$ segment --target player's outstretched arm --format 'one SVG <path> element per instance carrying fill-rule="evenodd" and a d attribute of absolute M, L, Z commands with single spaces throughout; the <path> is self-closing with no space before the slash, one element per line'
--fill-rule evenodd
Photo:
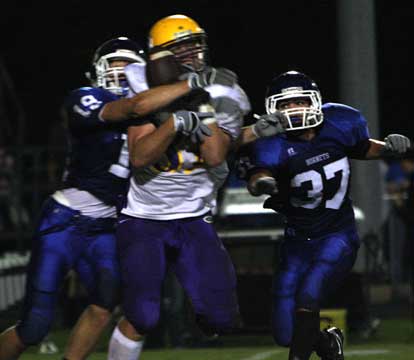
<path fill-rule="evenodd" d="M 378 159 L 388 155 L 402 155 L 406 153 L 410 150 L 411 146 L 411 142 L 409 138 L 403 135 L 397 134 L 390 134 L 382 141 L 371 139 L 369 140 L 370 142 L 369 148 L 366 154 L 365 159 Z"/>
<path fill-rule="evenodd" d="M 110 121 L 115 122 L 133 118 L 137 118 L 145 116 L 151 113 L 155 112 L 168 105 L 178 98 L 189 93 L 192 89 L 188 86 L 188 82 L 183 80 L 169 85 L 161 85 L 144 91 L 137 94 L 130 98 L 123 98 L 106 104 L 102 110 L 101 114 L 101 118 L 106 121 Z"/>
<path fill-rule="evenodd" d="M 234 84 L 237 79 L 237 75 L 226 69 L 219 69 L 209 68 L 209 71 L 199 74 L 191 73 L 189 79 L 183 80 L 170 84 L 157 86 L 141 92 L 130 98 L 124 98 L 106 104 L 102 110 L 100 115 L 103 120 L 111 122 L 122 121 L 128 119 L 142 117 L 159 110 L 167 106 L 177 99 L 189 93 L 192 89 L 205 87 L 214 84 Z"/>
<path fill-rule="evenodd" d="M 258 138 L 274 136 L 285 133 L 288 121 L 285 115 L 278 111 L 272 114 L 256 115 L 253 116 L 258 120 L 253 125 L 247 126 L 243 128 L 237 145 L 242 146 L 248 144 L 258 139 Z"/>

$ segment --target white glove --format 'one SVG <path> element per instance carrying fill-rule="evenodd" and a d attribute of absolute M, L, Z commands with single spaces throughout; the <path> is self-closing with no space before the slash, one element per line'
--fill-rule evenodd
<path fill-rule="evenodd" d="M 217 68 L 209 67 L 203 71 L 199 73 L 193 72 L 188 75 L 188 84 L 190 88 L 195 89 L 200 88 L 204 88 L 211 85 L 216 84 L 232 87 L 237 81 L 237 75 L 229 69 L 223 68 Z"/>
<path fill-rule="evenodd" d="M 124 72 L 130 89 L 130 93 L 127 97 L 131 97 L 136 94 L 146 90 L 149 88 L 147 83 L 146 76 L 146 65 L 139 63 L 132 63 L 124 67 Z"/>
<path fill-rule="evenodd" d="M 211 136 L 212 133 L 210 128 L 205 124 L 202 123 L 202 120 L 206 118 L 210 118 L 214 116 L 214 114 L 209 112 L 197 112 L 182 110 L 173 113 L 175 131 L 182 133 L 187 136 L 191 136 L 191 140 L 194 142 L 200 142 L 204 141 L 205 136 Z"/>
<path fill-rule="evenodd" d="M 411 146 L 409 138 L 403 135 L 397 134 L 390 134 L 384 139 L 385 145 L 385 149 L 394 152 L 396 152 L 400 154 L 407 152 L 407 151 L 410 147 Z"/>
<path fill-rule="evenodd" d="M 277 112 L 270 114 L 258 115 L 254 116 L 258 119 L 256 123 L 252 125 L 252 130 L 256 137 L 260 138 L 274 136 L 285 132 L 288 121 L 285 115 L 279 111 L 275 111 Z"/>

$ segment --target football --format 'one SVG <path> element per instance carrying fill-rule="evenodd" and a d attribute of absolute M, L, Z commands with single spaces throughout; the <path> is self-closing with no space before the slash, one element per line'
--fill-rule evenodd
<path fill-rule="evenodd" d="M 146 75 L 149 87 L 151 87 L 168 84 L 172 83 L 179 80 L 179 76 L 184 72 L 181 66 L 176 59 L 173 53 L 165 48 L 156 47 L 151 50 L 149 54 L 149 58 L 146 69 Z"/>

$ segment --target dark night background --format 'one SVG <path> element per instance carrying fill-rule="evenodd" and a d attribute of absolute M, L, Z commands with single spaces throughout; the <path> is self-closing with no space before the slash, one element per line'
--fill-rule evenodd
<path fill-rule="evenodd" d="M 15 85 L 17 94 L 25 111 L 26 119 L 25 142 L 31 144 L 42 145 L 48 141 L 48 130 L 53 122 L 59 119 L 59 108 L 65 95 L 72 89 L 87 84 L 83 74 L 87 69 L 94 49 L 107 39 L 117 36 L 125 35 L 146 45 L 146 36 L 151 25 L 160 18 L 177 13 L 182 13 L 192 17 L 207 31 L 212 65 L 229 67 L 237 72 L 242 86 L 250 97 L 254 112 L 263 112 L 263 97 L 266 84 L 272 76 L 293 68 L 303 71 L 313 78 L 319 85 L 324 101 L 339 101 L 337 84 L 338 68 L 336 32 L 336 0 L 304 1 L 205 1 L 160 1 L 111 3 L 73 0 L 46 5 L 40 2 L 12 2 L 1 15 L 2 51 L 0 55 Z M 377 39 L 380 130 L 382 137 L 391 132 L 400 132 L 414 138 L 414 129 L 410 118 L 411 66 L 413 6 L 411 2 L 375 0 Z"/>
<path fill-rule="evenodd" d="M 197 21 L 207 32 L 212 65 L 230 68 L 238 74 L 240 83 L 250 98 L 253 112 L 263 114 L 265 87 L 273 76 L 291 69 L 303 71 L 318 83 L 324 102 L 340 102 L 337 5 L 351 0 L 219 0 L 151 0 L 117 1 L 73 0 L 59 1 L 3 0 L 0 10 L 0 256 L 7 251 L 28 249 L 32 240 L 32 228 L 43 200 L 59 185 L 64 162 L 62 133 L 55 131 L 61 120 L 60 109 L 65 96 L 72 90 L 89 84 L 83 73 L 88 70 L 95 49 L 105 41 L 118 36 L 128 36 L 146 47 L 148 30 L 157 20 L 172 14 L 185 14 Z M 412 70 L 414 2 L 404 0 L 352 0 L 352 4 L 372 1 L 375 5 L 378 95 L 378 119 L 367 119 L 369 125 L 379 123 L 380 138 L 390 133 L 403 133 L 414 141 L 414 120 L 412 114 Z M 375 224 L 374 235 L 369 234 L 367 252 L 360 252 L 355 285 L 352 278 L 338 298 L 345 303 L 350 298 L 358 317 L 372 299 L 362 299 L 373 284 L 392 294 L 384 284 L 392 284 L 392 291 L 401 290 L 403 283 L 394 282 L 393 276 L 407 270 L 412 262 L 412 249 L 406 250 L 401 233 L 405 227 L 396 221 L 383 245 L 381 235 L 384 227 L 380 226 L 383 202 L 380 173 L 372 162 L 354 171 L 354 179 L 363 179 L 356 187 L 355 202 L 367 215 L 364 224 Z M 250 310 L 253 328 L 260 324 L 267 324 L 271 300 L 269 268 L 273 265 L 275 250 L 274 234 L 270 242 L 264 237 L 258 240 L 252 236 L 240 241 L 230 238 L 226 246 L 234 246 L 232 256 L 236 265 L 240 267 L 241 308 Z M 3 87 L 3 64 L 13 83 L 19 106 L 24 112 L 24 141 L 16 140 L 19 126 L 18 110 L 7 112 L 7 87 Z M 400 298 L 383 312 L 403 314 L 404 319 L 414 319 L 414 302 L 402 304 Z M 228 221 L 229 229 L 244 224 L 243 231 L 250 226 L 254 229 L 264 223 L 262 218 L 248 216 Z M 10 152 L 17 160 L 4 172 L 4 145 L 23 144 L 28 146 L 15 146 Z M 2 227 L 2 216 L 12 208 L 19 214 L 16 221 Z M 2 171 L 11 179 L 9 189 L 1 182 Z M 361 282 L 360 270 L 368 280 L 366 285 Z M 396 337 L 404 332 L 404 326 L 398 326 Z M 66 307 L 74 312 L 79 309 Z M 405 334 L 399 340 L 405 341 Z"/>

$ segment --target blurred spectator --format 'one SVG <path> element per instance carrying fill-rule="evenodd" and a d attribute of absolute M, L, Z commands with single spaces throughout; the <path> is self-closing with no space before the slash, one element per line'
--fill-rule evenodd
<path fill-rule="evenodd" d="M 22 225 L 29 225 L 29 218 L 26 210 L 21 205 L 16 187 L 15 161 L 12 155 L 4 148 L 0 146 L 0 231 L 9 231 L 18 228 Z"/>
<path fill-rule="evenodd" d="M 386 174 L 387 192 L 392 203 L 399 211 L 404 211 L 404 207 L 406 206 L 406 202 L 411 179 L 414 173 L 414 161 L 411 159 L 405 159 L 397 161 L 391 162 L 388 167 L 388 170 Z"/>
<path fill-rule="evenodd" d="M 3 60 L 0 57 L 0 231 L 21 230 L 21 225 L 27 225 L 29 221 L 27 212 L 22 208 L 20 196 L 18 192 L 18 179 L 15 173 L 16 167 L 16 163 L 18 158 L 13 156 L 14 152 L 20 150 L 24 142 L 25 114 L 15 90 L 14 84 Z"/>
<path fill-rule="evenodd" d="M 4 231 L 11 230 L 12 226 L 10 199 L 11 195 L 13 192 L 11 188 L 12 186 L 12 177 L 14 160 L 6 151 L 5 149 L 0 147 L 0 231 Z"/>
<path fill-rule="evenodd" d="M 414 174 L 414 159 L 404 159 L 390 163 L 385 177 L 387 185 L 387 197 L 391 203 L 391 207 L 388 222 L 388 244 L 391 281 L 393 285 L 394 296 L 401 297 L 400 293 L 401 285 L 408 280 L 412 250 L 411 240 L 414 236 L 414 228 L 413 224 L 414 216 L 413 180 Z"/>
<path fill-rule="evenodd" d="M 0 59 L 0 144 L 3 146 L 7 146 L 22 145 L 24 140 L 25 115 L 21 104 L 15 91 L 14 84 L 10 75 L 8 72 L 6 67 L 1 58 Z"/>

